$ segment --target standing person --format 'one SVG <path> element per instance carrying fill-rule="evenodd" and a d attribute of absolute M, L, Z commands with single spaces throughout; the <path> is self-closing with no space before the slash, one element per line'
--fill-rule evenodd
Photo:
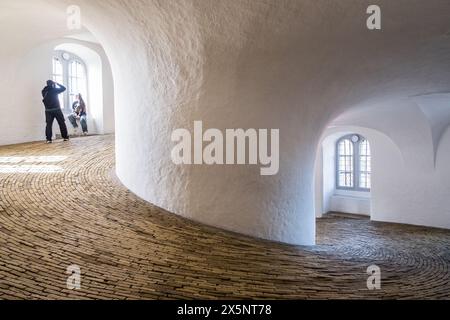
<path fill-rule="evenodd" d="M 77 118 L 78 120 L 79 118 L 82 129 L 83 134 L 86 135 L 88 134 L 87 120 L 87 116 L 86 105 L 83 99 L 81 94 L 77 94 L 75 98 L 75 100 L 72 106 L 73 113 L 68 117 L 68 118 L 75 130 L 76 135 L 78 133 L 78 129 Z"/>
<path fill-rule="evenodd" d="M 54 119 L 56 119 L 60 128 L 61 134 L 64 140 L 64 141 L 68 141 L 69 137 L 63 113 L 62 112 L 60 103 L 58 95 L 62 93 L 67 89 L 62 85 L 50 80 L 47 81 L 47 86 L 42 90 L 43 102 L 45 106 L 46 120 L 46 135 L 47 143 L 52 143 L 52 128 Z"/>

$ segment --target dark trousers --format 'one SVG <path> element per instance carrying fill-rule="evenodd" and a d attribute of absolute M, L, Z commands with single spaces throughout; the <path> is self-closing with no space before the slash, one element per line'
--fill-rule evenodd
<path fill-rule="evenodd" d="M 80 115 L 80 125 L 81 123 L 83 133 L 87 133 L 88 132 L 87 121 L 87 117 L 86 115 L 82 115 L 81 117 Z M 77 116 L 76 114 L 72 114 L 68 116 L 68 118 L 74 128 L 78 128 L 77 120 Z"/>
<path fill-rule="evenodd" d="M 64 115 L 60 109 L 57 110 L 54 110 L 46 111 L 46 135 L 47 141 L 52 141 L 52 129 L 54 120 L 56 119 L 60 128 L 62 139 L 69 139 L 67 127 L 65 121 Z"/>

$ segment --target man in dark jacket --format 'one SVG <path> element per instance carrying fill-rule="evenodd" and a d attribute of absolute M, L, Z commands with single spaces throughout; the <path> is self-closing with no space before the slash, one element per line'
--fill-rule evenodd
<path fill-rule="evenodd" d="M 67 89 L 62 85 L 50 80 L 47 81 L 47 86 L 42 90 L 43 102 L 45 106 L 46 120 L 46 135 L 47 143 L 52 143 L 52 128 L 54 119 L 56 119 L 60 128 L 61 134 L 65 142 L 69 140 L 68 132 L 64 117 L 59 100 L 58 95 L 64 92 Z"/>

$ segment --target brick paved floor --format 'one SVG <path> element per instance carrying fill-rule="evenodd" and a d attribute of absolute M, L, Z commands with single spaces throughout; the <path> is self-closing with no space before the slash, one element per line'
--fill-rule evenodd
<path fill-rule="evenodd" d="M 243 298 L 450 298 L 450 232 L 436 229 L 370 222 L 366 219 L 352 219 L 337 214 L 318 221 L 318 245 L 314 247 L 297 247 L 258 240 L 199 225 L 163 211 L 139 199 L 120 185 L 114 177 L 113 136 L 74 139 L 68 143 L 58 142 L 52 145 L 34 143 L 0 148 L 0 299 L 96 299 Z M 66 267 L 73 264 L 79 265 L 82 270 L 82 288 L 78 291 L 69 291 L 66 287 Z M 382 269 L 382 289 L 375 292 L 366 289 L 366 268 L 374 263 Z"/>

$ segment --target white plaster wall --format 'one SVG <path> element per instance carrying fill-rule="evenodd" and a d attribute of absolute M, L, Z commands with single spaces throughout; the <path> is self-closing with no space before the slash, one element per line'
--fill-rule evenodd
<path fill-rule="evenodd" d="M 316 218 L 322 218 L 323 214 L 329 212 L 329 208 L 328 203 L 325 199 L 329 199 L 323 194 L 325 193 L 324 178 L 323 180 L 324 174 L 324 155 L 322 146 L 321 144 L 317 152 L 316 162 L 315 169 L 314 183 L 315 189 L 314 188 L 315 198 L 315 203 L 314 201 L 315 208 L 315 212 Z"/>
<path fill-rule="evenodd" d="M 47 78 L 47 69 L 48 65 L 44 62 L 46 55 L 45 50 L 36 49 L 23 56 L 15 57 L 11 57 L 0 59 L 0 67 L 2 71 L 0 76 L 1 80 L 0 85 L 0 115 L 0 128 L 2 128 L 2 133 L 0 136 L 0 145 L 19 143 L 29 141 L 41 140 L 45 136 L 43 124 L 45 121 L 45 115 L 43 111 L 42 99 L 40 93 L 45 84 L 42 80 Z M 34 60 L 42 61 L 45 63 L 35 65 Z"/>
<path fill-rule="evenodd" d="M 371 212 L 371 198 L 370 193 L 366 193 L 360 192 L 354 193 L 346 191 L 346 192 L 339 191 L 341 190 L 337 190 L 330 198 L 330 212 L 341 212 L 360 215 L 370 216 Z"/>
<path fill-rule="evenodd" d="M 315 236 L 314 198 L 314 164 L 321 135 L 329 122 L 345 110 L 358 107 L 364 101 L 389 101 L 422 93 L 450 90 L 449 46 L 447 38 L 450 3 L 444 0 L 418 1 L 379 1 L 273 0 L 250 1 L 245 0 L 203 1 L 47 0 L 48 5 L 64 14 L 67 4 L 78 4 L 82 7 L 83 23 L 101 42 L 110 60 L 115 81 L 117 174 L 123 183 L 142 198 L 182 216 L 226 229 L 268 239 L 298 244 L 313 244 Z M 203 120 L 205 126 L 217 128 L 280 128 L 280 172 L 277 176 L 261 177 L 258 166 L 175 166 L 170 159 L 172 130 L 179 128 L 192 128 L 193 120 Z M 379 3 L 385 10 L 382 32 L 370 32 L 365 27 L 367 5 Z"/>
<path fill-rule="evenodd" d="M 335 147 L 336 141 L 342 136 L 346 134 L 342 133 L 337 133 L 339 134 L 332 135 L 326 138 L 321 145 L 322 149 L 323 158 L 322 167 L 318 174 L 321 178 L 323 187 L 322 191 L 324 196 L 319 196 L 323 202 L 323 214 L 327 213 L 333 210 L 331 199 L 335 193 L 336 185 L 335 168 L 336 158 Z"/>

